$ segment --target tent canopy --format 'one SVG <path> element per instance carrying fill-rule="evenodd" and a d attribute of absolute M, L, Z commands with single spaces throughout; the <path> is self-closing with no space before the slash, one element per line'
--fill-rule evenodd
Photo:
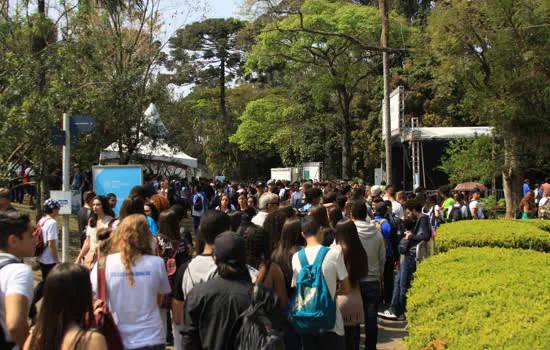
<path fill-rule="evenodd" d="M 197 159 L 192 157 L 181 151 L 174 151 L 167 144 L 162 144 L 154 148 L 150 145 L 143 145 L 136 151 L 137 155 L 147 160 L 176 165 L 181 165 L 193 168 L 197 168 Z M 100 161 L 119 159 L 118 144 L 114 143 L 101 152 Z"/>
<path fill-rule="evenodd" d="M 153 142 L 149 140 L 140 133 L 140 139 L 145 138 L 143 143 L 136 152 L 138 156 L 150 161 L 179 166 L 185 166 L 193 168 L 197 168 L 197 159 L 193 158 L 181 151 L 173 149 L 162 141 L 169 133 L 162 120 L 155 105 L 152 102 L 144 113 L 144 124 L 150 129 L 150 133 L 154 134 L 160 140 L 159 145 L 153 146 Z M 113 143 L 101 152 L 100 157 L 100 162 L 111 160 L 119 159 L 119 148 L 117 143 Z"/>

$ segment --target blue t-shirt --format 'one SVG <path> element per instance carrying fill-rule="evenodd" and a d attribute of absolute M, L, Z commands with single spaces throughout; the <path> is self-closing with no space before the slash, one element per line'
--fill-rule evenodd
<path fill-rule="evenodd" d="M 530 190 L 530 186 L 528 184 L 524 183 L 523 186 L 523 196 L 525 196 Z"/>
<path fill-rule="evenodd" d="M 79 190 L 82 184 L 82 173 L 79 171 L 75 173 L 73 179 L 73 185 L 72 190 Z"/>
<path fill-rule="evenodd" d="M 148 222 L 150 227 L 150 230 L 153 236 L 157 235 L 158 229 L 157 225 L 152 217 L 148 216 L 146 216 Z"/>
<path fill-rule="evenodd" d="M 386 257 L 390 257 L 393 255 L 393 251 L 391 242 L 390 237 L 391 231 L 391 227 L 390 223 L 387 220 L 381 224 L 380 227 L 382 235 L 385 241 L 387 242 Z M 385 218 L 384 218 L 380 216 L 375 216 L 374 221 L 375 223 L 385 219 Z"/>

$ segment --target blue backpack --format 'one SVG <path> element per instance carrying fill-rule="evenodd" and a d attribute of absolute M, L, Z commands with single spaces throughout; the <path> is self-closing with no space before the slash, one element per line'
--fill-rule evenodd
<path fill-rule="evenodd" d="M 291 315 L 293 320 L 296 331 L 300 334 L 309 334 L 322 333 L 330 330 L 334 328 L 336 319 L 336 304 L 335 299 L 331 295 L 323 274 L 322 268 L 322 264 L 326 255 L 330 249 L 322 245 L 313 264 L 309 265 L 304 248 L 297 253 L 302 267 L 296 285 L 296 293 L 295 300 Z"/>

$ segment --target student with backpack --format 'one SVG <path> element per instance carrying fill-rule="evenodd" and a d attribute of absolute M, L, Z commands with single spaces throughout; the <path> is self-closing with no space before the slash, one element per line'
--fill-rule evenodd
<path fill-rule="evenodd" d="M 17 212 L 0 212 L 0 349 L 11 349 L 15 346 L 22 347 L 29 333 L 29 328 L 27 317 L 32 296 L 34 279 L 32 269 L 22 262 L 23 258 L 32 256 L 34 251 L 33 232 L 28 214 Z"/>
<path fill-rule="evenodd" d="M 59 202 L 52 199 L 47 199 L 44 204 L 44 211 L 46 215 L 38 221 L 37 228 L 33 234 L 35 241 L 35 255 L 38 259 L 39 264 L 42 277 L 42 281 L 35 287 L 29 315 L 33 321 L 37 313 L 35 305 L 42 297 L 44 283 L 49 273 L 60 261 L 57 248 L 58 234 L 58 226 L 55 219 L 59 213 L 61 207 Z"/>
<path fill-rule="evenodd" d="M 339 293 L 347 294 L 350 290 L 348 275 L 342 254 L 335 250 L 323 246 L 317 236 L 320 229 L 319 223 L 311 216 L 305 216 L 301 222 L 302 236 L 306 242 L 306 246 L 296 253 L 292 259 L 293 277 L 292 286 L 296 288 L 296 299 L 291 313 L 294 321 L 296 331 L 302 336 L 303 350 L 316 349 L 341 349 L 345 347 L 345 333 L 342 315 L 336 303 L 337 287 L 340 286 Z"/>
<path fill-rule="evenodd" d="M 471 214 L 469 208 L 463 202 L 465 196 L 461 193 L 455 193 L 454 196 L 455 203 L 450 206 L 448 216 L 448 222 L 455 222 L 463 220 L 471 220 Z"/>
<path fill-rule="evenodd" d="M 194 228 L 196 233 L 200 224 L 201 218 L 204 215 L 208 205 L 208 201 L 205 194 L 201 192 L 201 188 L 199 184 L 194 185 L 194 193 L 191 200 L 192 215 Z"/>
<path fill-rule="evenodd" d="M 268 339 L 260 333 L 250 332 L 257 329 L 259 320 L 248 316 L 255 316 L 250 307 L 256 303 L 261 304 L 262 312 L 269 317 L 274 329 L 278 328 L 282 315 L 282 311 L 279 307 L 276 295 L 266 290 L 261 285 L 252 285 L 246 264 L 245 238 L 234 232 L 228 231 L 217 236 L 214 242 L 215 246 L 214 259 L 217 269 L 217 277 L 195 286 L 188 294 L 184 305 L 182 339 L 183 349 L 244 349 L 248 350 L 264 348 L 257 344 L 265 343 Z M 250 345 L 251 341 L 256 341 L 256 346 Z M 282 336 L 277 340 L 282 343 Z"/>

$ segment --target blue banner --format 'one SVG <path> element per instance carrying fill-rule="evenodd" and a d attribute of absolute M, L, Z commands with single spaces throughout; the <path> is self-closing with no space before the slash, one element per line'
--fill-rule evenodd
<path fill-rule="evenodd" d="M 114 210 L 117 217 L 123 200 L 127 197 L 134 186 L 142 185 L 142 170 L 141 166 L 130 166 L 99 166 L 93 167 L 93 176 L 94 190 L 97 195 L 102 195 L 104 196 L 110 193 L 114 193 L 117 197 L 117 204 Z"/>

